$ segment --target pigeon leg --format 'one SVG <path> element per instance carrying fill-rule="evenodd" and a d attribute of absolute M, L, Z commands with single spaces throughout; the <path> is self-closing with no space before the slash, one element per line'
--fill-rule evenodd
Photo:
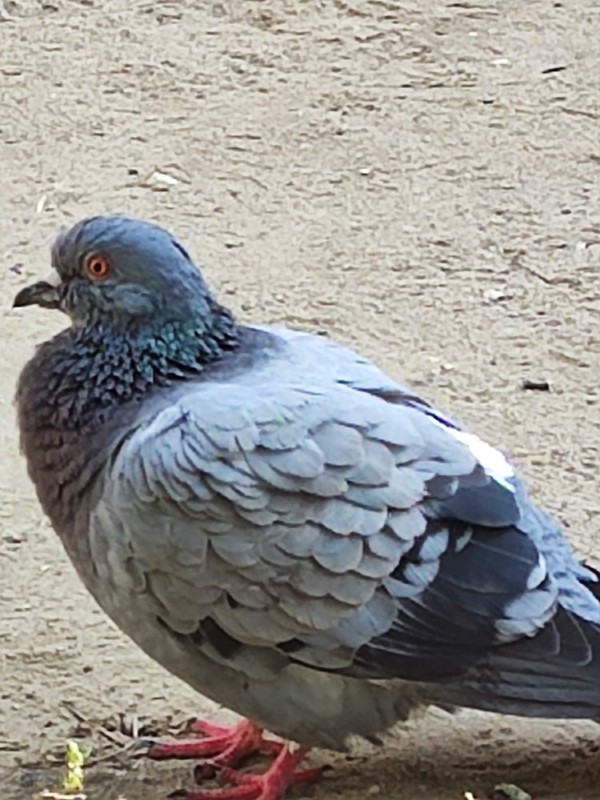
<path fill-rule="evenodd" d="M 190 724 L 190 732 L 203 734 L 202 738 L 193 738 L 181 740 L 151 742 L 146 756 L 156 760 L 177 759 L 211 758 L 210 767 L 235 767 L 250 756 L 259 753 L 268 753 L 279 754 L 285 745 L 276 741 L 265 739 L 261 728 L 246 720 L 233 727 L 225 727 L 201 720 L 196 720 Z"/>
<path fill-rule="evenodd" d="M 323 770 L 319 768 L 312 768 L 297 772 L 295 770 L 304 758 L 309 749 L 301 747 L 293 750 L 289 745 L 283 745 L 277 757 L 267 771 L 259 775 L 247 773 L 241 773 L 229 768 L 222 769 L 219 774 L 220 779 L 230 784 L 230 787 L 215 789 L 186 791 L 184 800 L 282 800 L 289 786 L 302 783 L 314 783 L 321 778 Z"/>

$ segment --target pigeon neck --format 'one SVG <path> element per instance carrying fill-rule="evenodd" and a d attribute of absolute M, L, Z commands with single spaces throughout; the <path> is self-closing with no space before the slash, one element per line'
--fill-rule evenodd
<path fill-rule="evenodd" d="M 100 323 L 89 326 L 74 326 L 41 347 L 29 366 L 38 374 L 29 377 L 38 387 L 43 386 L 34 403 L 51 428 L 66 430 L 94 429 L 105 421 L 114 407 L 143 398 L 155 388 L 162 387 L 199 375 L 210 365 L 218 361 L 239 345 L 239 331 L 231 314 L 215 303 L 210 315 L 197 320 L 157 321 L 150 325 L 126 328 Z M 26 377 L 21 385 L 26 387 L 29 381 Z"/>

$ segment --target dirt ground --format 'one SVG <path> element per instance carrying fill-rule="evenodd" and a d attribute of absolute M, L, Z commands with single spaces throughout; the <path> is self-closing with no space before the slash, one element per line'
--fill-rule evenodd
<path fill-rule="evenodd" d="M 84 592 L 39 509 L 18 453 L 12 399 L 16 376 L 34 346 L 65 323 L 42 310 L 11 311 L 15 291 L 47 268 L 49 244 L 60 227 L 93 212 L 123 212 L 160 221 L 178 233 L 202 264 L 220 295 L 245 321 L 277 322 L 330 334 L 352 345 L 506 451 L 529 477 L 537 497 L 563 521 L 582 555 L 598 562 L 600 391 L 600 8 L 595 0 L 464 0 L 204 0 L 0 0 L 0 278 L 2 291 L 0 549 L 0 787 L 3 800 L 22 800 L 59 785 L 65 741 L 73 735 L 93 746 L 86 788 L 89 800 L 156 800 L 191 780 L 188 765 L 149 764 L 129 756 L 120 715 L 139 720 L 143 731 L 166 730 L 197 712 L 228 717 L 151 663 L 104 618 Z M 321 785 L 303 794 L 321 800 L 379 797 L 395 800 L 459 800 L 467 790 L 488 798 L 497 782 L 517 783 L 538 799 L 598 798 L 600 729 L 590 724 L 541 723 L 467 713 L 452 717 L 437 711 L 403 728 L 378 752 L 360 745 L 352 759 L 316 751 L 313 761 L 336 766 Z M 548 381 L 550 391 L 524 390 L 525 381 Z"/>

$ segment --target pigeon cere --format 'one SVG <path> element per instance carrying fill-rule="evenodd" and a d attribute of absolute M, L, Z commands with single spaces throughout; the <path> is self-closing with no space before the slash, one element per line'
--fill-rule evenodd
<path fill-rule="evenodd" d="M 184 736 L 143 740 L 138 743 L 148 759 L 198 759 L 209 768 L 196 779 L 217 774 L 222 787 L 186 786 L 181 795 L 193 800 L 281 800 L 294 785 L 317 783 L 323 772 L 318 760 L 303 764 L 311 747 L 344 752 L 354 736 L 378 744 L 395 724 L 409 721 L 419 709 L 473 709 L 518 717 L 569 720 L 600 720 L 600 584 L 595 570 L 578 559 L 556 520 L 536 503 L 507 457 L 360 355 L 330 338 L 284 327 L 246 324 L 221 304 L 182 243 L 161 226 L 122 216 L 93 216 L 60 233 L 53 246 L 51 276 L 18 289 L 14 307 L 38 306 L 66 314 L 71 325 L 42 344 L 20 373 L 16 398 L 21 445 L 39 501 L 87 590 L 112 621 L 148 655 L 203 696 L 243 717 L 231 727 L 198 718 Z M 255 752 L 267 756 L 265 769 L 239 772 L 238 767 Z"/>

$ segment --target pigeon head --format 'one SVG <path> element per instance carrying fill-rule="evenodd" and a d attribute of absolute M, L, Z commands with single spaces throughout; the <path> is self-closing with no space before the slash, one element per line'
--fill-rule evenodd
<path fill-rule="evenodd" d="M 51 419 L 68 419 L 71 426 L 83 425 L 111 406 L 141 396 L 155 386 L 164 386 L 200 373 L 210 364 L 221 360 L 227 352 L 237 350 L 240 340 L 240 331 L 232 315 L 213 298 L 202 277 L 184 249 L 169 233 L 155 225 L 121 217 L 96 217 L 82 221 L 58 237 L 52 249 L 52 277 L 20 290 L 13 303 L 17 307 L 34 305 L 61 310 L 71 318 L 71 326 L 43 344 L 22 374 L 19 391 L 24 396 L 31 392 L 33 405 L 46 404 Z"/>
<path fill-rule="evenodd" d="M 200 273 L 184 249 L 167 231 L 153 224 L 123 217 L 94 217 L 80 222 L 57 238 L 52 250 L 52 276 L 23 289 L 14 300 L 14 306 L 38 305 L 64 311 L 76 326 L 103 323 L 131 328 L 139 325 L 192 320 L 209 323 L 215 303 Z"/>

